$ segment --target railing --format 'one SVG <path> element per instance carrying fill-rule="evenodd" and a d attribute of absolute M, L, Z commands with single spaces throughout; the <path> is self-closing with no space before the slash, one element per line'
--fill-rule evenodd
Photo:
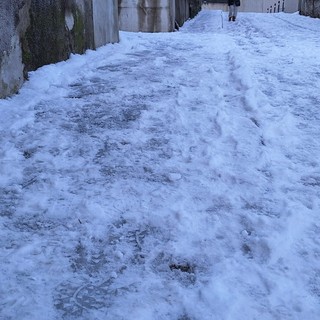
<path fill-rule="evenodd" d="M 281 5 L 281 1 L 276 2 L 268 8 L 267 9 L 267 13 L 271 13 L 282 12 L 285 10 L 285 0 L 282 0 L 282 4 Z"/>

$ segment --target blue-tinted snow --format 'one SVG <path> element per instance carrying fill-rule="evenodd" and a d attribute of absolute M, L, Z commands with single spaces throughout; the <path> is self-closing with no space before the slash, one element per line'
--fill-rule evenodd
<path fill-rule="evenodd" d="M 107 319 L 234 320 L 319 319 L 320 309 L 320 205 L 320 119 L 319 115 L 320 95 L 320 20 L 288 14 L 239 14 L 238 21 L 230 24 L 221 12 L 203 11 L 178 32 L 169 34 L 121 33 L 121 43 L 86 52 L 84 56 L 72 56 L 69 61 L 44 67 L 33 73 L 18 95 L 0 102 L 0 318 L 8 320 Z"/>

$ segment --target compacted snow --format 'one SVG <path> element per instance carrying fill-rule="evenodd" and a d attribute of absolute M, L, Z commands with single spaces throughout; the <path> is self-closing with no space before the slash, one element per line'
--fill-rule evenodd
<path fill-rule="evenodd" d="M 7 320 L 111 319 L 182 320 L 245 320 L 298 319 L 317 320 L 320 316 L 320 89 L 320 20 L 292 14 L 239 14 L 237 22 L 227 22 L 226 14 L 218 11 L 203 11 L 193 20 L 188 22 L 179 32 L 166 34 L 121 33 L 121 42 L 88 52 L 83 56 L 75 55 L 68 61 L 44 67 L 33 73 L 18 95 L 0 102 L 0 318 Z"/>

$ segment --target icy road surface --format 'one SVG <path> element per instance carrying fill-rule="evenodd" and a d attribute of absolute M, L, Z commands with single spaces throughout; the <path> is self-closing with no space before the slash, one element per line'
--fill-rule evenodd
<path fill-rule="evenodd" d="M 66 320 L 73 319 L 96 320 L 274 320 L 318 320 L 320 316 L 320 87 L 320 20 L 289 14 L 239 14 L 238 21 L 229 23 L 225 14 L 215 11 L 203 11 L 178 32 L 166 34 L 121 33 L 121 43 L 71 57 L 69 61 L 44 67 L 33 73 L 18 95 L 0 102 L 0 320 Z"/>

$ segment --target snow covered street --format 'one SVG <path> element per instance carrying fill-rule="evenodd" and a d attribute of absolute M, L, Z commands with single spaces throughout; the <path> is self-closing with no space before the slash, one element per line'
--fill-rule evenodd
<path fill-rule="evenodd" d="M 225 12 L 204 10 L 178 32 L 154 34 L 121 32 L 121 42 L 71 57 L 68 61 L 44 67 L 32 73 L 18 95 L 0 102 L 0 320 L 130 320 L 318 320 L 320 316 L 320 161 L 320 20 L 292 14 L 265 14 L 239 13 L 237 22 L 228 22 Z"/>

